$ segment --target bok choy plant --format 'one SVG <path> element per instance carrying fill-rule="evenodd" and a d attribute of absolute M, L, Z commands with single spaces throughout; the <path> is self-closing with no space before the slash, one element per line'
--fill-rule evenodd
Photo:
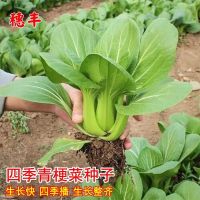
<path fill-rule="evenodd" d="M 67 83 L 81 90 L 83 95 L 83 116 L 84 120 L 82 124 L 77 125 L 80 130 L 84 133 L 94 137 L 98 137 L 104 140 L 110 141 L 117 140 L 125 128 L 130 115 L 142 115 L 161 111 L 176 104 L 186 97 L 191 92 L 191 86 L 187 83 L 183 83 L 168 77 L 170 71 L 174 62 L 178 38 L 178 33 L 176 28 L 166 19 L 157 19 L 153 21 L 142 35 L 136 23 L 126 15 L 121 15 L 113 20 L 105 32 L 101 36 L 91 29 L 76 21 L 71 21 L 58 25 L 52 33 L 50 44 L 50 52 L 40 54 L 42 58 L 47 77 L 36 76 L 15 81 L 10 84 L 0 88 L 0 96 L 13 96 L 34 102 L 55 104 L 65 110 L 68 115 L 71 115 L 71 105 L 69 97 L 62 87 L 60 83 Z"/>

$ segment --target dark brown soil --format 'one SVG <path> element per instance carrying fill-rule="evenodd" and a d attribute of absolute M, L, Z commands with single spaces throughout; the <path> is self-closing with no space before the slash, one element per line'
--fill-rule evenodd
<path fill-rule="evenodd" d="M 195 167 L 200 168 L 200 155 L 194 160 L 195 166 Z"/>
<path fill-rule="evenodd" d="M 110 183 L 114 184 L 116 180 L 117 177 L 123 174 L 125 167 L 125 163 L 124 146 L 123 141 L 118 139 L 118 140 L 111 142 L 96 139 L 92 139 L 91 143 L 85 144 L 81 150 L 85 155 L 87 160 L 91 167 L 95 166 L 99 169 L 102 167 L 113 167 L 115 171 L 115 177 L 110 180 Z M 91 139 L 87 136 L 80 133 L 76 133 L 75 136 L 76 139 L 85 140 Z M 102 180 L 100 180 L 100 183 L 102 183 Z"/>
<path fill-rule="evenodd" d="M 0 120 L 0 170 L 7 167 L 14 167 L 37 166 L 36 163 L 48 150 L 56 139 L 60 137 L 71 137 L 76 130 L 71 127 L 52 114 L 34 113 L 26 113 L 30 119 L 28 122 L 30 131 L 30 134 L 18 134 L 17 137 L 13 138 L 11 125 L 7 118 L 7 114 L 6 112 Z M 138 122 L 131 118 L 129 119 L 130 127 L 130 136 L 146 137 L 151 143 L 156 143 L 160 136 L 159 130 L 156 123 L 160 120 L 167 121 L 170 115 L 176 112 L 186 112 L 191 115 L 200 117 L 200 90 L 195 90 L 184 101 L 163 112 L 145 116 L 143 121 Z M 200 82 L 200 34 L 187 34 L 179 44 L 177 51 L 177 57 L 174 70 L 172 74 L 176 79 L 186 81 L 196 81 Z M 85 155 L 80 152 L 78 157 L 75 152 L 70 152 L 68 153 L 64 153 L 54 156 L 53 160 L 49 164 L 49 166 L 70 167 L 76 166 L 83 167 L 88 167 L 88 163 Z M 60 8 L 55 9 L 48 13 L 44 13 L 44 18 L 50 21 L 61 14 L 67 12 L 62 5 L 63 11 L 59 10 Z M 0 193 L 0 196 L 3 191 L 3 189 L 6 185 L 4 179 L 6 174 L 2 173 L 0 179 L 0 188 L 2 179 L 3 183 L 3 187 Z M 70 13 L 76 12 L 77 4 L 74 7 L 70 9 Z M 90 2 L 100 2 L 98 1 L 92 0 Z M 87 8 L 88 3 L 85 3 L 86 6 L 82 6 Z M 43 200 L 47 200 L 50 198 L 43 198 Z M 84 0 L 80 2 L 87 2 Z M 96 4 L 91 3 L 92 6 Z"/>

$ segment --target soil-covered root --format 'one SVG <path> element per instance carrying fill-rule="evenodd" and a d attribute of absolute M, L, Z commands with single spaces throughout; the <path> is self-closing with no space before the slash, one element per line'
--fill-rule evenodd
<path fill-rule="evenodd" d="M 85 144 L 81 150 L 86 156 L 87 160 L 91 167 L 95 166 L 99 169 L 102 167 L 113 167 L 115 171 L 115 177 L 110 179 L 110 184 L 114 184 L 118 176 L 123 175 L 125 167 L 124 143 L 123 141 L 119 139 L 115 141 L 111 142 L 97 139 L 89 137 L 80 133 L 76 133 L 74 138 L 81 140 L 90 140 L 93 142 Z M 102 184 L 102 180 L 100 180 L 100 184 Z"/>

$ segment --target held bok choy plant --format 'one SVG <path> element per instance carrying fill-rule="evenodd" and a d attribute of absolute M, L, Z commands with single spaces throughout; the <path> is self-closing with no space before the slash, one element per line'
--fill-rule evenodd
<path fill-rule="evenodd" d="M 0 88 L 0 96 L 13 96 L 33 102 L 55 104 L 65 110 L 68 115 L 71 115 L 71 107 L 70 98 L 63 88 L 60 83 L 67 83 L 81 90 L 83 97 L 83 123 L 76 126 L 83 133 L 90 136 L 107 141 L 113 141 L 118 139 L 124 130 L 127 124 L 128 116 L 137 115 L 142 115 L 161 111 L 176 104 L 185 98 L 191 92 L 191 86 L 187 83 L 180 82 L 169 77 L 169 73 L 174 63 L 178 38 L 178 30 L 166 19 L 157 19 L 153 21 L 142 35 L 136 23 L 126 15 L 121 15 L 113 20 L 105 32 L 101 36 L 91 29 L 76 21 L 69 21 L 56 27 L 52 34 L 50 44 L 50 52 L 41 54 L 47 77 L 36 76 L 23 79 Z M 52 148 L 51 152 L 45 158 L 44 164 L 56 153 L 72 149 L 66 140 L 66 145 L 62 144 L 63 148 L 58 148 L 59 142 Z M 75 140 L 73 145 L 77 148 Z"/>

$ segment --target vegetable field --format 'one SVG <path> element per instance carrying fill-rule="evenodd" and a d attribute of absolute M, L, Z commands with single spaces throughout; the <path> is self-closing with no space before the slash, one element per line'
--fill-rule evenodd
<path fill-rule="evenodd" d="M 41 167 L 46 166 L 53 167 L 57 166 L 64 167 L 88 167 L 88 165 L 98 167 L 114 167 L 116 176 L 111 182 L 114 188 L 112 197 L 87 197 L 67 198 L 55 197 L 51 199 L 132 200 L 197 200 L 200 193 L 200 21 L 200 0 L 176 0 L 172 1 L 156 0 L 121 0 L 100 2 L 86 0 L 78 1 L 64 1 L 24 1 L 24 6 L 17 1 L 0 1 L 0 8 L 2 20 L 0 28 L 0 68 L 23 78 L 0 88 L 0 96 L 13 96 L 34 102 L 55 104 L 61 108 L 71 117 L 72 111 L 72 105 L 69 97 L 60 84 L 64 82 L 81 90 L 83 97 L 83 122 L 73 127 L 67 124 L 53 114 L 33 113 L 6 112 L 0 120 L 0 193 L 0 197 L 6 187 L 5 178 L 5 168 L 13 166 L 23 167 L 28 166 Z M 11 29 L 6 21 L 12 11 L 26 11 L 25 15 L 36 9 L 40 14 L 42 21 L 36 28 L 31 27 L 26 21 L 24 29 Z M 118 139 L 129 123 L 132 147 L 128 150 L 123 149 L 123 143 Z M 142 115 L 143 121 L 137 121 L 131 116 Z M 98 187 L 99 183 L 89 182 L 84 184 Z M 32 185 L 39 186 L 37 182 Z"/>

